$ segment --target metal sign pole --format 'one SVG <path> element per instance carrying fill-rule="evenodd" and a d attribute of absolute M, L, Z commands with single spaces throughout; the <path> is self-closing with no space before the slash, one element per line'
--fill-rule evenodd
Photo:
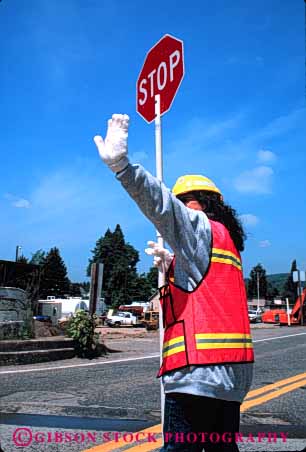
<path fill-rule="evenodd" d="M 290 316 L 289 309 L 289 300 L 290 299 L 286 298 L 286 302 L 287 314 L 287 318 L 288 326 L 291 326 Z"/>
<path fill-rule="evenodd" d="M 155 136 L 156 158 L 156 174 L 157 178 L 161 181 L 163 180 L 163 173 L 162 150 L 162 139 L 161 126 L 160 103 L 160 96 L 158 93 L 155 97 Z M 159 308 L 159 321 L 160 343 L 160 365 L 162 362 L 162 357 L 163 335 L 164 334 L 163 329 L 162 310 L 160 305 Z M 158 276 L 158 288 L 162 287 L 165 283 L 165 276 L 164 265 L 159 269 Z M 160 381 L 161 395 L 161 419 L 163 425 L 164 419 L 164 399 L 165 399 L 162 382 L 162 378 Z M 161 235 L 157 230 L 157 241 L 160 246 L 164 247 L 164 242 Z"/>

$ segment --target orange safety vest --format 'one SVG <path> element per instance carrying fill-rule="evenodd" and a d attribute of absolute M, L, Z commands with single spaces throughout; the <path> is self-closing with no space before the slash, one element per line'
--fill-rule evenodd
<path fill-rule="evenodd" d="M 175 284 L 174 277 L 175 257 L 172 262 L 167 273 L 167 284 L 159 290 L 162 307 L 164 327 L 163 360 L 158 377 L 169 371 L 191 365 L 207 365 L 225 363 L 233 363 L 254 362 L 254 355 L 248 315 L 247 302 L 240 255 L 236 249 L 227 229 L 219 222 L 210 221 L 212 236 L 212 248 L 209 268 L 204 276 L 195 289 L 191 291 L 186 291 Z"/>

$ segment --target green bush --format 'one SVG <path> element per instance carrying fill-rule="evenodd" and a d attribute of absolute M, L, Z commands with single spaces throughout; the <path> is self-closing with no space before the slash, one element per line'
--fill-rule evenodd
<path fill-rule="evenodd" d="M 34 333 L 33 329 L 30 324 L 26 324 L 25 326 L 24 324 L 20 333 L 21 339 L 26 340 L 34 338 Z"/>
<path fill-rule="evenodd" d="M 99 334 L 95 333 L 95 328 L 97 319 L 96 315 L 91 316 L 86 312 L 80 309 L 71 319 L 67 327 L 67 335 L 75 340 L 76 352 L 79 357 L 84 358 L 93 358 L 101 355 L 102 349 L 99 343 Z"/>

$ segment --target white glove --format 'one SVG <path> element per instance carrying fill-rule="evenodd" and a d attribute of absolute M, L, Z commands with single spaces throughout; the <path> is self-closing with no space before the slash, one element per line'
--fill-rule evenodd
<path fill-rule="evenodd" d="M 148 241 L 147 244 L 151 247 L 145 249 L 146 254 L 154 256 L 153 263 L 155 267 L 162 268 L 166 271 L 167 271 L 172 261 L 174 255 L 168 250 L 157 243 L 153 241 Z"/>
<path fill-rule="evenodd" d="M 129 116 L 125 114 L 113 114 L 111 119 L 108 120 L 108 128 L 105 140 L 103 140 L 101 136 L 95 136 L 94 141 L 98 149 L 100 156 L 113 172 L 117 173 L 125 169 L 129 162 L 127 155 L 127 142 L 128 134 Z"/>

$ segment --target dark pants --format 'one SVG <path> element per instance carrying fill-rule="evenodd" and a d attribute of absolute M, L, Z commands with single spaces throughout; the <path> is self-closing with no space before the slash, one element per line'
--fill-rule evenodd
<path fill-rule="evenodd" d="M 164 445 L 160 452 L 180 451 L 201 452 L 203 448 L 207 452 L 240 452 L 235 441 L 235 433 L 239 432 L 240 412 L 240 403 L 205 397 L 185 394 L 172 393 L 166 395 L 165 401 L 164 424 L 163 428 L 164 438 Z"/>

